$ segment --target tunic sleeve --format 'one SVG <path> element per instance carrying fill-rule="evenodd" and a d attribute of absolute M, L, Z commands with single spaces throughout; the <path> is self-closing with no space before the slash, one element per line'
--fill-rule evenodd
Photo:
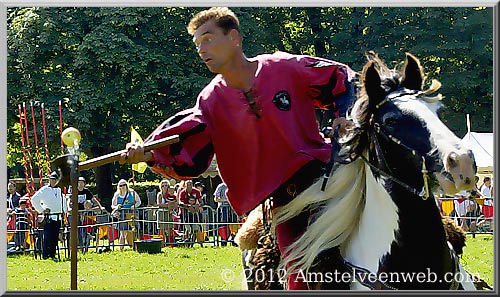
<path fill-rule="evenodd" d="M 205 119 L 201 111 L 197 106 L 180 112 L 165 121 L 158 127 L 146 138 L 145 143 L 174 135 L 179 135 L 179 142 L 152 151 L 154 157 L 147 162 L 153 172 L 168 177 L 178 179 L 187 179 L 199 176 L 208 168 L 212 160 L 214 153 L 213 146 L 211 140 L 210 131 Z"/>
<path fill-rule="evenodd" d="M 310 95 L 313 100 L 315 105 L 320 108 L 327 109 L 335 108 L 337 100 L 349 91 L 347 84 L 351 82 L 355 75 L 355 72 L 346 65 L 341 63 L 325 59 L 308 56 L 299 56 L 299 67 L 303 68 L 299 70 L 308 78 L 308 82 Z M 349 98 L 347 99 L 351 100 L 354 98 Z"/>

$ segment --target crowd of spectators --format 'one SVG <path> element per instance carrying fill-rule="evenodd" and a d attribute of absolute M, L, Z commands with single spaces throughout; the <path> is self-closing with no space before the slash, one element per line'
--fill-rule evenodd
<path fill-rule="evenodd" d="M 117 183 L 117 187 L 111 202 L 111 212 L 107 211 L 102 205 L 99 198 L 86 187 L 85 177 L 80 177 L 78 183 L 78 247 L 83 251 L 87 251 L 91 245 L 91 240 L 103 237 L 113 243 L 117 238 L 119 248 L 123 249 L 127 246 L 133 247 L 133 240 L 146 238 L 147 233 L 162 238 L 164 246 L 174 246 L 180 244 L 191 245 L 196 242 L 202 244 L 211 240 L 215 241 L 219 238 L 221 246 L 233 241 L 238 226 L 239 219 L 227 201 L 225 184 L 221 183 L 213 193 L 216 209 L 212 208 L 207 198 L 207 188 L 202 182 L 166 180 L 159 181 L 158 190 L 146 192 L 148 199 L 143 204 L 140 196 L 126 180 L 122 179 Z M 11 252 L 38 250 L 43 258 L 55 258 L 60 241 L 64 241 L 69 245 L 69 229 L 71 228 L 72 190 L 70 185 L 65 195 L 57 185 L 58 175 L 54 173 L 49 176 L 49 183 L 36 191 L 32 197 L 22 195 L 18 193 L 14 182 L 8 182 L 7 206 L 8 220 L 8 242 L 14 243 Z M 157 199 L 149 199 L 153 194 Z M 135 232 L 143 232 L 141 236 Z M 99 215 L 104 218 L 99 221 Z"/>

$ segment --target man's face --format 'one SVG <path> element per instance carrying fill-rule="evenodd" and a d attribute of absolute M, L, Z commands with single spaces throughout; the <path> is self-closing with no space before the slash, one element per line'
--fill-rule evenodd
<path fill-rule="evenodd" d="M 85 183 L 84 181 L 78 181 L 78 190 L 82 191 L 84 189 Z"/>
<path fill-rule="evenodd" d="M 192 182 L 187 182 L 186 185 L 186 189 L 189 191 L 191 191 L 193 186 Z"/>
<path fill-rule="evenodd" d="M 193 37 L 193 41 L 196 45 L 199 56 L 211 72 L 216 73 L 221 73 L 226 67 L 230 66 L 231 60 L 235 57 L 236 49 L 234 34 L 235 30 L 230 31 L 227 35 L 224 34 L 223 29 L 217 26 L 214 20 L 208 21 L 197 29 Z"/>
<path fill-rule="evenodd" d="M 49 183 L 51 187 L 55 187 L 57 182 L 57 179 L 51 178 L 49 179 Z"/>
<path fill-rule="evenodd" d="M 8 190 L 10 194 L 14 194 L 16 191 L 16 187 L 13 183 L 9 183 L 8 186 Z"/>

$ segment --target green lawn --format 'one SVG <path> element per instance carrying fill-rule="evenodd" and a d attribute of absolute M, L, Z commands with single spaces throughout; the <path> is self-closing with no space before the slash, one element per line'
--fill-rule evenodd
<path fill-rule="evenodd" d="M 207 247 L 203 248 L 196 246 L 192 248 L 163 248 L 162 253 L 156 254 L 139 253 L 129 249 L 100 254 L 93 252 L 78 255 L 78 290 L 240 290 L 242 286 L 242 276 L 241 255 L 237 247 Z M 70 290 L 70 260 L 60 261 L 35 259 L 31 256 L 10 256 L 7 260 L 7 290 Z M 235 274 L 232 281 L 223 281 L 221 271 Z"/>
<path fill-rule="evenodd" d="M 491 286 L 494 287 L 494 244 L 493 235 L 476 235 L 476 239 L 469 235 L 467 236 L 466 245 L 464 252 L 460 260 L 461 263 L 470 274 L 477 274 Z"/>
<path fill-rule="evenodd" d="M 162 253 L 154 254 L 138 253 L 130 249 L 99 254 L 92 251 L 85 254 L 79 254 L 78 269 L 78 290 L 242 290 L 242 274 L 241 255 L 237 247 L 200 247 L 196 245 L 191 248 L 178 247 L 174 248 L 163 248 Z M 70 290 L 70 260 L 59 261 L 34 259 L 32 255 L 8 256 L 7 261 L 7 290 Z M 493 287 L 493 279 L 493 241 L 491 235 L 477 235 L 476 238 L 468 237 L 467 244 L 461 262 L 470 273 L 477 273 Z"/>

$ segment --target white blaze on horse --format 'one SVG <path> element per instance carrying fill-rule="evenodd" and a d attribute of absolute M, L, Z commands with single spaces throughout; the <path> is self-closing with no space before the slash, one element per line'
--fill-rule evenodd
<path fill-rule="evenodd" d="M 323 181 L 319 180 L 286 205 L 276 209 L 273 215 L 273 224 L 278 224 L 299 214 L 303 211 L 313 211 L 314 218 L 301 238 L 290 246 L 284 260 L 289 272 L 305 273 L 312 270 L 319 255 L 339 245 L 347 271 L 357 278 L 350 283 L 350 288 L 356 290 L 383 289 L 432 290 L 475 289 L 470 276 L 465 272 L 447 241 L 440 214 L 433 192 L 440 186 L 447 194 L 454 194 L 461 190 L 472 190 L 476 167 L 472 152 L 460 145 L 460 139 L 445 126 L 438 116 L 441 95 L 430 96 L 439 87 L 439 83 L 433 83 L 429 89 L 423 90 L 425 78 L 419 60 L 408 53 L 402 71 L 392 71 L 373 53 L 368 53 L 368 62 L 363 69 L 360 93 L 349 115 L 353 125 L 339 138 L 340 150 L 335 158 L 337 162 L 325 188 L 321 189 Z M 320 267 L 320 271 L 328 271 L 328 267 Z"/>

